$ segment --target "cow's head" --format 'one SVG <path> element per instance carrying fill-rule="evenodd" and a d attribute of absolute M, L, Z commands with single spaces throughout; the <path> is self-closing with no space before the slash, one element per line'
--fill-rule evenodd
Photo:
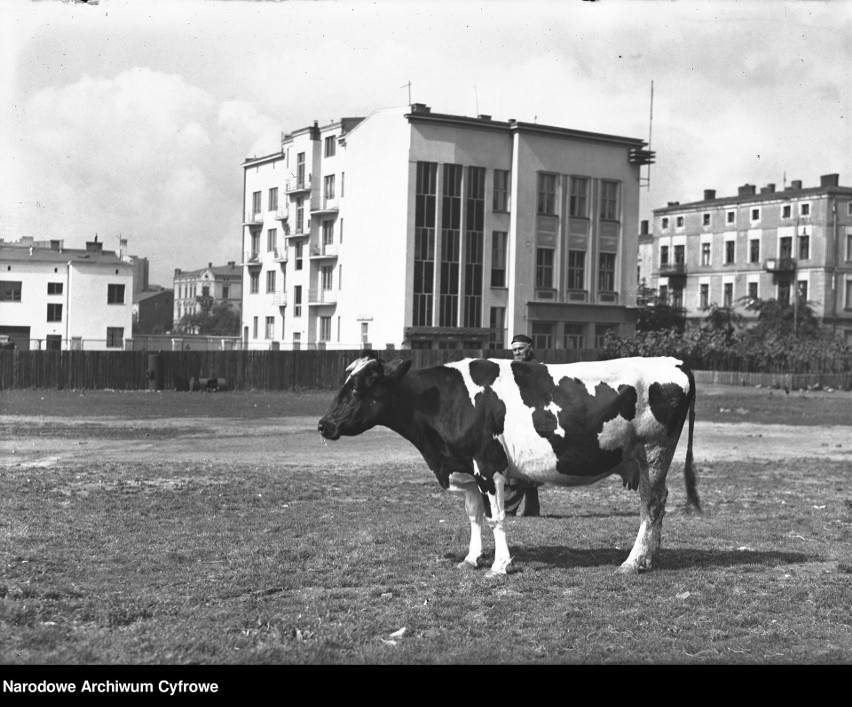
<path fill-rule="evenodd" d="M 318 430 L 324 438 L 334 440 L 343 435 L 355 436 L 379 424 L 383 424 L 395 407 L 397 382 L 408 372 L 412 361 L 399 359 L 385 364 L 374 352 L 369 351 L 348 366 L 346 370 L 347 377 L 345 382 L 328 411 L 319 421 Z"/>

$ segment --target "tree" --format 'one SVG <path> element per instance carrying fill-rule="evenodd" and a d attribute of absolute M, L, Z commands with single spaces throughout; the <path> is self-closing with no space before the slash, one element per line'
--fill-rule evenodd
<path fill-rule="evenodd" d="M 674 329 L 680 332 L 684 331 L 685 318 L 682 310 L 671 306 L 666 299 L 661 298 L 656 290 L 641 284 L 637 292 L 637 322 L 636 327 L 638 332 L 659 331 Z"/>
<path fill-rule="evenodd" d="M 758 322 L 756 326 L 749 330 L 749 335 L 755 339 L 792 337 L 809 339 L 818 338 L 819 329 L 817 320 L 812 308 L 813 303 L 802 300 L 795 305 L 778 301 L 774 298 L 763 300 L 757 298 L 746 302 L 746 309 L 758 313 Z"/>
<path fill-rule="evenodd" d="M 214 303 L 211 297 L 200 302 L 200 307 L 196 312 L 185 314 L 181 319 L 176 328 L 176 333 L 227 336 L 239 335 L 240 323 L 240 314 L 238 310 L 226 302 Z"/>
<path fill-rule="evenodd" d="M 735 339 L 737 332 L 742 328 L 744 317 L 731 307 L 718 306 L 714 303 L 710 305 L 708 313 L 705 318 L 703 327 L 704 331 L 721 334 L 726 342 L 729 343 Z"/>

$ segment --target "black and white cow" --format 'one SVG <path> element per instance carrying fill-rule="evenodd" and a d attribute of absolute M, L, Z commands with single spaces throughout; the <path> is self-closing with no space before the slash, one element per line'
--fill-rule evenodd
<path fill-rule="evenodd" d="M 471 528 L 469 552 L 459 567 L 478 566 L 482 552 L 483 494 L 489 499 L 496 554 L 490 573 L 504 575 L 511 560 L 504 530 L 504 484 L 507 477 L 566 486 L 590 484 L 617 473 L 627 487 L 639 490 L 641 522 L 635 544 L 619 571 L 634 572 L 651 568 L 654 554 L 658 549 L 667 493 L 666 478 L 685 420 L 689 417 L 689 436 L 684 471 L 688 500 L 699 508 L 692 462 L 695 391 L 694 376 L 681 361 L 673 358 L 631 358 L 559 365 L 473 358 L 413 371 L 409 360 L 384 362 L 368 351 L 347 368 L 348 377 L 325 416 L 317 423 L 320 434 L 328 440 L 357 435 L 379 424 L 396 431 L 418 449 L 444 489 L 463 491 Z"/>

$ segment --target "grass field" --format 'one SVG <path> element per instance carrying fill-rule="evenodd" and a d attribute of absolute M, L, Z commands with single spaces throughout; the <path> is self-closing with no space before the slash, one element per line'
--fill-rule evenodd
<path fill-rule="evenodd" d="M 656 570 L 629 579 L 615 574 L 638 529 L 638 498 L 616 479 L 579 489 L 543 489 L 541 519 L 510 518 L 507 530 L 514 561 L 508 578 L 488 581 L 484 571 L 461 572 L 455 566 L 467 550 L 468 526 L 461 497 L 444 492 L 408 443 L 382 429 L 324 446 L 314 431 L 331 393 L 126 393 L 99 391 L 1 391 L 0 403 L 0 664 L 107 664 L 784 663 L 852 662 L 852 399 L 850 393 L 795 393 L 739 388 L 699 390 L 695 450 L 704 514 L 687 513 L 679 461 L 669 475 L 669 503 Z"/>

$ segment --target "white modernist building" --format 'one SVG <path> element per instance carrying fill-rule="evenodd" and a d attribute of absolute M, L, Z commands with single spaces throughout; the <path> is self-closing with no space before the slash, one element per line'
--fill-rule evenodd
<path fill-rule="evenodd" d="M 62 240 L 41 242 L 28 238 L 12 243 L 0 242 L 0 337 L 22 349 L 92 350 L 123 349 L 128 346 L 132 335 L 133 266 L 116 253 L 104 251 L 96 238 L 83 249 L 65 249 Z"/>
<path fill-rule="evenodd" d="M 538 348 L 592 348 L 610 328 L 625 335 L 635 327 L 639 168 L 653 159 L 642 140 L 535 124 L 433 113 L 427 105 L 415 104 L 410 107 L 377 111 L 366 118 L 346 118 L 324 126 L 314 125 L 283 136 L 280 152 L 244 161 L 243 280 L 243 341 L 245 348 L 505 348 L 513 333 L 532 335 Z"/>

